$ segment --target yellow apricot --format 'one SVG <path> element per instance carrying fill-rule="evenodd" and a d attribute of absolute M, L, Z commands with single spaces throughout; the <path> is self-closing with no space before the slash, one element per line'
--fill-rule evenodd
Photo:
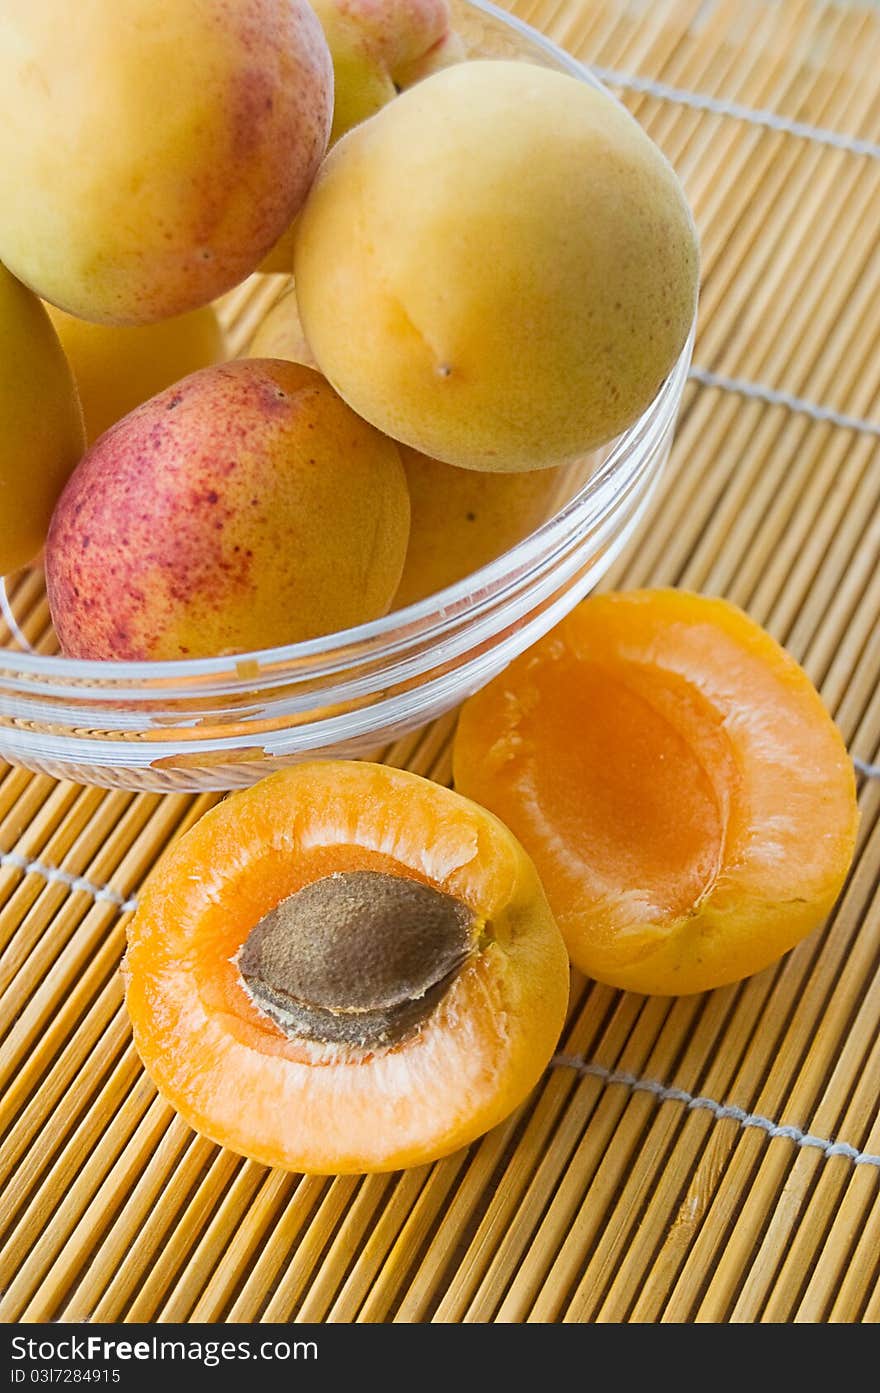
<path fill-rule="evenodd" d="M 272 307 L 261 322 L 249 345 L 247 356 L 284 359 L 316 369 L 317 365 L 305 338 L 299 315 L 294 287 L 292 285 Z"/>
<path fill-rule="evenodd" d="M 37 297 L 0 265 L 0 515 L 0 574 L 11 572 L 32 561 L 43 547 L 54 505 L 85 446 L 82 412 L 71 370 L 46 311 Z"/>
<path fill-rule="evenodd" d="M 695 310 L 699 250 L 693 220 L 675 171 L 635 120 L 610 96 L 569 75 L 513 61 L 467 61 L 428 76 L 342 138 L 327 155 L 298 220 L 293 268 L 303 329 L 321 370 L 354 410 L 401 443 L 454 465 L 500 472 L 551 466 L 575 460 L 628 427 L 649 404 L 686 343 Z"/>
<path fill-rule="evenodd" d="M 551 515 L 560 491 L 560 470 L 541 470 L 503 474 L 461 469 L 399 446 L 409 488 L 411 508 L 410 539 L 402 578 L 393 604 L 396 609 L 433 594 L 482 567 L 520 541 Z"/>

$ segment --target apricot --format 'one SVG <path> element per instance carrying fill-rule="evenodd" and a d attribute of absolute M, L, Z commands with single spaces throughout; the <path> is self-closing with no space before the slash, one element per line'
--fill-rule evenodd
<path fill-rule="evenodd" d="M 569 987 L 568 958 L 533 865 L 514 837 L 491 814 L 451 791 L 409 772 L 366 762 L 320 761 L 291 766 L 232 796 L 203 816 L 166 854 L 148 881 L 129 928 L 124 970 L 126 1002 L 140 1058 L 162 1096 L 203 1136 L 265 1164 L 314 1173 L 362 1173 L 424 1164 L 468 1144 L 521 1104 L 548 1065 L 565 1018 Z"/>
<path fill-rule="evenodd" d="M 43 298 L 82 318 L 117 324 L 137 324 L 178 315 L 212 300 L 253 271 L 297 213 L 326 149 L 332 114 L 332 63 L 320 23 L 306 0 L 82 0 L 71 23 L 62 20 L 56 0 L 5 0 L 0 11 L 0 87 L 4 93 L 0 143 L 0 259 Z"/>
<path fill-rule="evenodd" d="M 395 445 L 356 416 L 317 373 L 305 367 L 275 360 L 241 360 L 202 369 L 150 399 L 101 436 L 84 456 L 57 503 L 46 545 L 46 577 L 50 611 L 65 655 L 93 659 L 173 659 L 242 651 L 296 642 L 378 617 L 389 608 L 401 575 L 408 537 L 409 503 L 404 471 Z"/>
<path fill-rule="evenodd" d="M 293 268 L 304 331 L 321 370 L 357 412 L 397 440 L 430 456 L 463 467 L 503 472 L 572 462 L 629 427 L 648 406 L 682 350 L 694 318 L 698 277 L 698 244 L 693 219 L 675 172 L 637 122 L 610 96 L 569 75 L 516 61 L 467 61 L 426 77 L 342 138 L 328 153 L 299 217 Z"/>
<path fill-rule="evenodd" d="M 402 578 L 392 607 L 397 609 L 431 595 L 489 563 L 528 535 L 551 515 L 560 490 L 559 470 L 539 470 L 504 474 L 462 469 L 399 446 L 408 484 L 411 508 L 410 538 Z"/>
<path fill-rule="evenodd" d="M 0 265 L 0 510 L 0 574 L 11 572 L 31 562 L 42 549 L 55 503 L 85 447 L 82 411 L 72 373 L 49 318 L 37 297 Z"/>
<path fill-rule="evenodd" d="M 442 49 L 447 52 L 451 21 L 448 0 L 311 0 L 324 30 L 333 60 L 335 97 L 331 144 L 353 127 L 376 112 L 395 96 L 405 74 L 420 72 L 419 64 L 428 63 Z"/>
<path fill-rule="evenodd" d="M 688 994 L 735 982 L 773 963 L 814 929 L 833 907 L 852 861 L 858 818 L 853 767 L 840 734 L 809 678 L 795 660 L 743 611 L 723 600 L 664 589 L 595 596 L 583 602 L 548 635 L 464 705 L 454 743 L 455 786 L 505 819 L 533 857 L 574 962 L 585 974 L 615 986 L 658 995 Z"/>
<path fill-rule="evenodd" d="M 80 319 L 47 304 L 47 309 L 74 374 L 84 414 L 87 440 L 91 444 L 100 434 L 141 403 L 193 371 L 220 361 L 225 355 L 224 335 L 216 312 L 212 306 L 201 307 L 186 314 L 146 325 L 127 327 L 98 324 Z"/>

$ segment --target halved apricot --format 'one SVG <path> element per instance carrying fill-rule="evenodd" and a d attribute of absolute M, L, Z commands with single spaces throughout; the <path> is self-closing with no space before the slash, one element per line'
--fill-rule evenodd
<path fill-rule="evenodd" d="M 819 924 L 838 896 L 852 859 L 858 820 L 853 766 L 838 730 L 806 673 L 761 627 L 733 604 L 684 591 L 661 589 L 594 596 L 583 602 L 547 636 L 463 706 L 454 745 L 454 785 L 501 816 L 532 856 L 574 962 L 585 974 L 614 986 L 659 995 L 688 994 L 739 980 L 771 964 Z"/>
<path fill-rule="evenodd" d="M 367 762 L 316 761 L 277 772 L 212 809 L 170 849 L 150 878 L 131 923 L 125 964 L 126 1000 L 140 1057 L 160 1092 L 195 1129 L 217 1142 L 269 1165 L 316 1173 L 383 1171 L 422 1163 L 449 1153 L 488 1130 L 521 1103 L 547 1066 L 564 1022 L 569 990 L 569 960 L 534 867 L 513 836 L 494 816 L 453 791 L 410 773 Z"/>

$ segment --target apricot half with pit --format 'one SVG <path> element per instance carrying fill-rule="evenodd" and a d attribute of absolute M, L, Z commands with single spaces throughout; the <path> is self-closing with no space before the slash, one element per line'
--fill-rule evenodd
<path fill-rule="evenodd" d="M 835 902 L 852 861 L 858 817 L 853 766 L 835 723 L 803 669 L 765 630 L 737 607 L 721 599 L 665 589 L 593 596 L 464 706 L 454 742 L 456 788 L 494 810 L 520 838 L 534 859 L 574 962 L 585 974 L 615 986 L 658 995 L 688 994 L 734 982 L 770 965 L 820 924 Z"/>
<path fill-rule="evenodd" d="M 318 1174 L 381 1171 L 429 1162 L 475 1139 L 519 1106 L 547 1067 L 564 1022 L 569 990 L 568 956 L 533 865 L 515 838 L 493 815 L 452 791 L 414 774 L 367 762 L 317 761 L 281 770 L 212 809 L 171 848 L 149 879 L 129 928 L 125 962 L 126 1000 L 138 1051 L 158 1090 L 195 1129 L 213 1140 L 267 1164 Z"/>

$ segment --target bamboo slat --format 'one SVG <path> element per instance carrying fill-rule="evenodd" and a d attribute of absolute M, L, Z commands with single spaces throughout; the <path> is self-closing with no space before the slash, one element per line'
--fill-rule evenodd
<path fill-rule="evenodd" d="M 683 1000 L 648 999 L 580 981 L 557 1059 L 528 1103 L 491 1135 L 442 1162 L 393 1176 L 320 1178 L 269 1171 L 200 1139 L 157 1097 L 132 1048 L 118 972 L 129 904 L 163 849 L 217 799 L 104 791 L 0 768 L 0 1320 L 163 1322 L 541 1322 L 860 1323 L 880 1320 L 880 779 L 860 773 L 861 832 L 850 880 L 828 924 L 770 969 L 730 988 Z M 651 515 L 602 583 L 604 588 L 672 584 L 725 595 L 747 609 L 802 661 L 833 712 L 853 756 L 869 764 L 880 759 L 880 72 L 880 7 L 867 0 L 511 0 L 512 11 L 601 72 L 678 168 L 695 212 L 702 244 L 701 306 L 694 359 L 669 466 Z M 382 751 L 385 761 L 449 783 L 454 714 Z M 247 281 L 220 306 L 232 353 L 242 352 L 286 283 L 276 277 Z M 29 643 L 50 652 L 55 642 L 39 578 L 23 574 L 10 589 L 14 614 Z"/>

